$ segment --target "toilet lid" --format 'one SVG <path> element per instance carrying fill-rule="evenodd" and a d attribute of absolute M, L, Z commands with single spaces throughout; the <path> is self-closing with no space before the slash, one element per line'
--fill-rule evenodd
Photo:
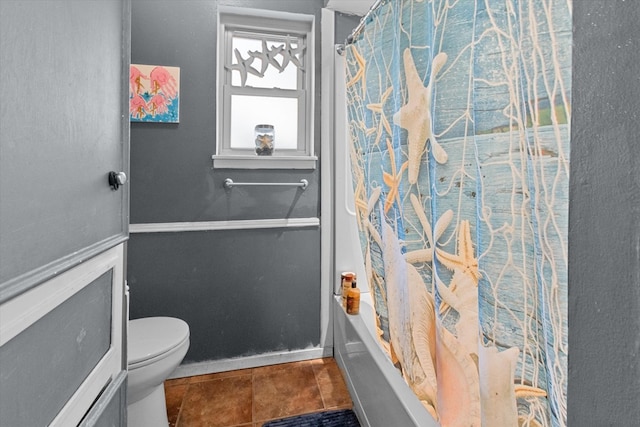
<path fill-rule="evenodd" d="M 186 322 L 180 319 L 168 317 L 148 317 L 129 321 L 128 342 L 128 365 L 135 364 L 150 359 L 167 352 L 181 343 L 189 337 L 189 328 Z"/>

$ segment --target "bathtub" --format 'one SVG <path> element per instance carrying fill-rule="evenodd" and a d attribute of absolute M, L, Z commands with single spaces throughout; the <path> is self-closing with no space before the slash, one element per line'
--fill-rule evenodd
<path fill-rule="evenodd" d="M 370 293 L 364 291 L 369 289 L 356 218 L 348 142 L 350 137 L 346 111 L 346 86 L 344 58 L 336 52 L 332 42 L 323 57 L 323 64 L 329 64 L 333 57 L 335 86 L 328 85 L 329 73 L 322 73 L 326 80 L 323 92 L 323 117 L 333 119 L 333 126 L 329 125 L 331 119 L 322 121 L 328 123 L 323 140 L 323 180 L 332 175 L 329 185 L 322 185 L 328 200 L 333 200 L 333 211 L 325 212 L 322 218 L 333 217 L 330 226 L 322 227 L 325 239 L 334 241 L 324 258 L 333 262 L 331 267 L 334 298 L 329 304 L 332 312 L 334 357 L 343 373 L 358 417 L 363 427 L 437 427 L 438 425 L 410 389 L 379 344 L 375 334 L 375 317 Z M 358 287 L 362 290 L 359 315 L 347 315 L 342 308 L 340 274 L 347 271 L 354 272 L 358 278 Z M 323 25 L 328 25 L 334 20 L 332 16 L 322 20 Z M 326 29 L 326 34 L 334 35 L 333 27 Z M 334 100 L 324 94 L 334 92 Z M 332 13 L 323 8 L 323 14 Z M 329 205 L 324 203 L 323 208 Z"/>
<path fill-rule="evenodd" d="M 423 406 L 402 378 L 400 373 L 393 365 L 387 355 L 378 343 L 375 333 L 374 311 L 370 294 L 366 292 L 361 295 L 360 315 L 347 315 L 342 307 L 340 296 L 334 296 L 333 306 L 334 324 L 334 357 L 343 373 L 353 401 L 354 409 L 363 427 L 437 427 L 438 424 Z"/>

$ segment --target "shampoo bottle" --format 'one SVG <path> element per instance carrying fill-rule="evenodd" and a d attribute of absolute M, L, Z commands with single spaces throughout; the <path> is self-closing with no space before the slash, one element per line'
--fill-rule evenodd
<path fill-rule="evenodd" d="M 355 315 L 359 313 L 360 297 L 360 291 L 357 287 L 356 281 L 353 281 L 349 290 L 347 294 L 347 303 L 346 310 L 348 314 Z"/>
<path fill-rule="evenodd" d="M 347 294 L 351 288 L 352 283 L 355 279 L 355 274 L 350 272 L 346 272 L 341 274 L 342 296 L 342 304 L 344 309 L 346 309 L 347 303 Z"/>

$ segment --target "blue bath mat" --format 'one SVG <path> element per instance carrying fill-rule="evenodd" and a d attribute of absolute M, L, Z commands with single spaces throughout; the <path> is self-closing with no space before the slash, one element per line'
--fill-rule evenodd
<path fill-rule="evenodd" d="M 329 411 L 302 415 L 278 420 L 270 421 L 264 424 L 263 427 L 361 427 L 355 414 L 352 410 L 336 410 L 334 411 Z"/>

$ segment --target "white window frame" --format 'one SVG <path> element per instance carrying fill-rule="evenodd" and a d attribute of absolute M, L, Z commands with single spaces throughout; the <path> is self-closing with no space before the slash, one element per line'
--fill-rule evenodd
<path fill-rule="evenodd" d="M 313 15 L 297 14 L 286 12 L 224 6 L 219 6 L 217 19 L 218 29 L 217 53 L 216 152 L 213 156 L 213 168 L 256 169 L 315 169 L 317 158 L 314 154 L 314 122 L 315 54 L 314 47 L 315 19 Z M 298 101 L 298 140 L 297 149 L 278 150 L 276 133 L 276 148 L 272 156 L 257 156 L 252 149 L 231 148 L 230 134 L 231 112 L 231 95 L 267 95 L 273 97 L 284 96 L 283 90 L 231 86 L 232 72 L 227 66 L 233 54 L 231 46 L 233 33 L 238 34 L 265 34 L 279 38 L 301 38 L 305 39 L 304 62 L 304 70 L 298 70 L 300 86 L 295 92 L 295 97 Z M 293 98 L 290 90 L 286 97 Z"/>

